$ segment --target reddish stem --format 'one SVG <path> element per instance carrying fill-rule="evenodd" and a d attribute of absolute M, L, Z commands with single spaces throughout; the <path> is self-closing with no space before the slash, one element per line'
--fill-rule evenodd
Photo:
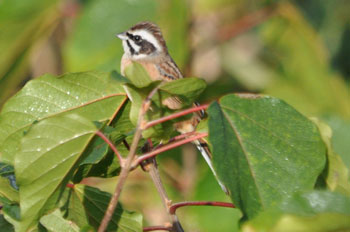
<path fill-rule="evenodd" d="M 98 131 L 97 130 L 96 135 L 97 135 L 105 141 L 110 147 L 116 155 L 119 160 L 121 166 L 123 166 L 123 159 L 122 157 L 115 146 L 102 132 Z"/>
<path fill-rule="evenodd" d="M 170 139 L 169 142 L 173 142 L 184 138 L 189 137 L 197 133 L 196 131 L 191 131 L 193 132 L 189 132 L 187 133 L 181 134 Z"/>
<path fill-rule="evenodd" d="M 208 104 L 204 104 L 204 105 L 197 106 L 189 109 L 187 109 L 183 111 L 166 116 L 152 121 L 148 122 L 143 129 L 147 129 L 151 127 L 160 123 L 162 123 L 166 121 L 172 120 L 172 119 L 180 117 L 191 113 L 203 110 L 208 108 L 209 106 Z"/>
<path fill-rule="evenodd" d="M 160 226 L 151 226 L 149 227 L 145 227 L 143 228 L 143 232 L 152 231 L 162 230 L 167 231 L 171 231 L 172 229 L 172 227 Z"/>
<path fill-rule="evenodd" d="M 136 166 L 138 165 L 145 160 L 155 156 L 161 153 L 174 148 L 201 138 L 208 136 L 208 133 L 200 133 L 196 135 L 185 139 L 168 144 L 161 147 L 157 149 L 147 153 L 141 156 L 136 159 L 136 164 L 132 165 L 134 166 Z"/>
<path fill-rule="evenodd" d="M 181 202 L 173 204 L 170 207 L 170 211 L 169 209 L 170 214 L 175 214 L 176 210 L 181 207 L 188 206 L 215 206 L 220 207 L 235 208 L 235 205 L 231 203 L 226 202 L 208 201 L 202 201 L 198 202 Z"/>
<path fill-rule="evenodd" d="M 74 184 L 69 183 L 67 184 L 66 185 L 67 188 L 72 188 L 73 189 L 74 188 Z"/>

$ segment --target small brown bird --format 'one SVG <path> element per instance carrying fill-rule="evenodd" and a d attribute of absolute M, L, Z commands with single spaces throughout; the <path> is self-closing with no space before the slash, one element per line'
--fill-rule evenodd
<path fill-rule="evenodd" d="M 123 76 L 125 69 L 131 62 L 137 62 L 141 64 L 148 73 L 152 80 L 172 81 L 183 77 L 178 67 L 169 54 L 166 43 L 158 26 L 150 22 L 140 22 L 124 32 L 117 35 L 122 41 L 124 52 L 121 62 L 121 72 Z M 203 113 L 197 113 L 189 120 L 175 124 L 175 129 L 181 133 L 186 133 L 194 131 Z M 214 175 L 218 179 L 210 158 L 211 156 L 207 145 L 199 141 L 195 141 L 194 143 L 208 164 Z M 180 109 L 182 105 L 180 100 L 172 97 L 164 100 L 163 104 L 167 106 L 171 109 Z M 221 187 L 227 194 L 228 192 L 225 186 L 218 180 Z"/>

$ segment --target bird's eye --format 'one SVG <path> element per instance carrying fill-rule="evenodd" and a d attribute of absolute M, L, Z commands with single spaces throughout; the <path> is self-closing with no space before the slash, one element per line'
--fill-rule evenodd
<path fill-rule="evenodd" d="M 134 35 L 134 40 L 137 42 L 141 40 L 141 37 L 137 35 L 135 37 Z"/>

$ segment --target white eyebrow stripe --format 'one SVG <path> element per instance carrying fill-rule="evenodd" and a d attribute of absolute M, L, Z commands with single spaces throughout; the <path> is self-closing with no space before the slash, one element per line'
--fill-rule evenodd
<path fill-rule="evenodd" d="M 130 39 L 128 39 L 128 40 L 130 44 L 134 49 L 136 53 L 139 53 L 141 48 L 140 46 L 135 44 L 134 41 L 133 41 Z"/>
<path fill-rule="evenodd" d="M 135 30 L 134 32 L 133 30 L 131 34 L 135 35 L 133 36 L 137 35 L 141 36 L 142 39 L 146 40 L 152 44 L 156 47 L 157 51 L 162 51 L 162 47 L 160 45 L 158 41 L 153 34 L 148 31 L 144 30 Z"/>

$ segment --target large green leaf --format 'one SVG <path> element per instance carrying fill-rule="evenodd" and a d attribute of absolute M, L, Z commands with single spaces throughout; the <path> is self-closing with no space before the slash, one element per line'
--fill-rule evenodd
<path fill-rule="evenodd" d="M 296 191 L 312 189 L 318 176 L 325 166 L 325 146 L 320 136 L 317 128 L 312 122 L 281 100 L 265 96 L 243 95 L 228 95 L 220 99 L 219 103 L 215 102 L 209 107 L 209 139 L 212 146 L 214 166 L 220 178 L 229 189 L 233 202 L 242 210 L 246 217 L 251 218 L 260 211 L 274 205 L 284 197 Z"/>
<path fill-rule="evenodd" d="M 257 217 L 251 221 L 247 222 L 243 227 L 243 232 L 254 232 L 259 231 L 263 232 L 267 231 L 274 232 L 307 232 L 311 231 L 315 232 L 350 231 L 350 199 L 337 193 L 317 191 L 307 192 L 309 193 L 298 194 L 286 199 L 279 205 L 275 208 L 262 213 Z"/>
<path fill-rule="evenodd" d="M 125 100 L 126 97 L 120 84 L 110 79 L 109 75 L 105 73 L 95 72 L 86 72 L 82 73 L 74 73 L 62 75 L 58 78 L 50 75 L 46 75 L 30 82 L 19 92 L 5 104 L 0 115 L 0 147 L 1 161 L 12 164 L 14 157 L 18 148 L 19 141 L 25 131 L 31 123 L 59 114 L 63 114 L 73 112 L 81 115 L 93 121 L 103 121 L 112 119 Z"/>
<path fill-rule="evenodd" d="M 70 205 L 75 206 L 70 208 L 68 212 L 68 218 L 78 224 L 84 225 L 87 221 L 97 229 L 103 217 L 106 210 L 111 197 L 111 194 L 99 190 L 95 188 L 78 184 L 74 186 L 74 187 L 70 202 Z M 128 231 L 133 232 L 142 231 L 142 215 L 134 212 L 130 212 L 123 210 L 121 206 L 117 204 L 117 207 L 114 213 L 107 229 L 108 231 L 112 231 L 123 232 Z"/>
<path fill-rule="evenodd" d="M 70 114 L 48 118 L 33 125 L 22 139 L 20 149 L 15 159 L 15 172 L 19 188 L 21 215 L 21 219 L 19 231 L 27 231 L 30 227 L 35 226 L 41 215 L 48 209 L 52 208 L 58 201 L 60 193 L 69 179 L 72 171 L 81 157 L 81 155 L 95 134 L 98 129 L 91 121 L 78 115 Z"/>

